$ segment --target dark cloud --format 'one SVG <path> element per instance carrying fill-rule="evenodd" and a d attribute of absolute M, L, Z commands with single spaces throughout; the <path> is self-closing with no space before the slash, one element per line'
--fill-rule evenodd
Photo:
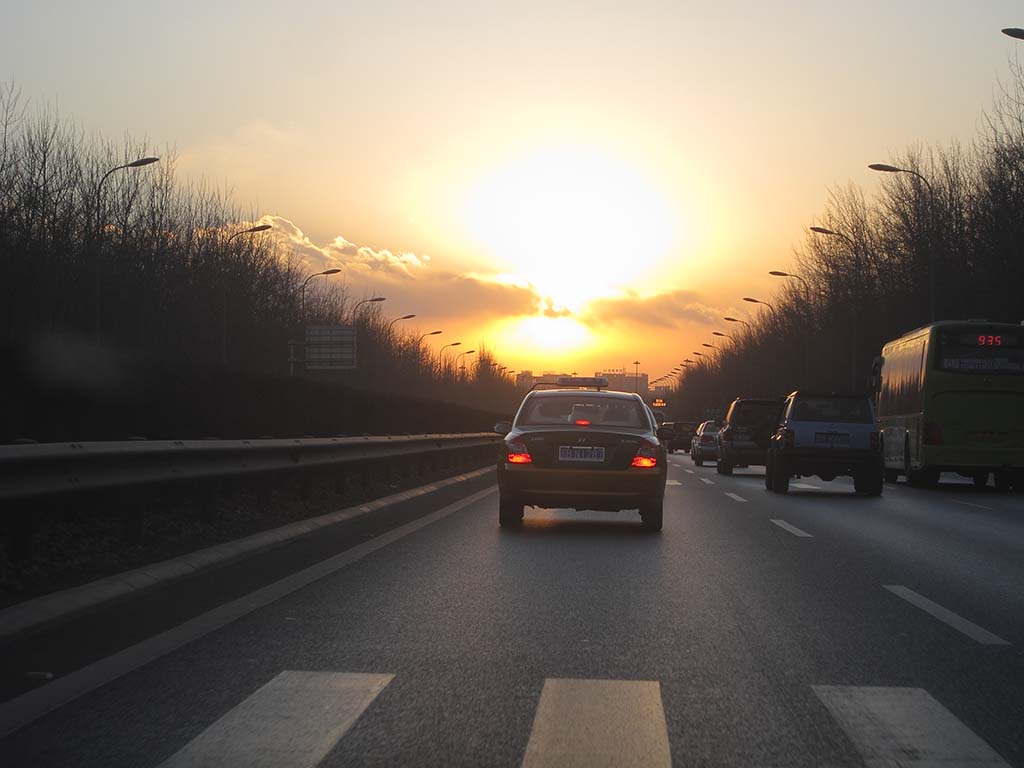
<path fill-rule="evenodd" d="M 632 292 L 620 297 L 599 299 L 588 304 L 580 319 L 591 326 L 621 324 L 643 325 L 662 328 L 671 328 L 694 323 L 706 325 L 717 322 L 721 313 L 702 302 L 700 294 L 692 291 L 680 290 L 647 296 L 641 296 Z"/>

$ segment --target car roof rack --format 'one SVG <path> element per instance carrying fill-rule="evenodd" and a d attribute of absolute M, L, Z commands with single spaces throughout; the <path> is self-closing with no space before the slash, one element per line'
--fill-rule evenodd
<path fill-rule="evenodd" d="M 593 389 L 600 391 L 608 388 L 608 379 L 605 377 L 587 377 L 561 376 L 554 382 L 540 382 L 536 383 L 531 387 L 531 391 L 540 386 L 549 386 L 557 388 L 568 389 L 578 388 Z"/>

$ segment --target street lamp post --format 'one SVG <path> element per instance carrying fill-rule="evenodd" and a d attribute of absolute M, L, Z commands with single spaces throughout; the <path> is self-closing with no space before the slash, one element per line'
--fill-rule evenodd
<path fill-rule="evenodd" d="M 929 322 L 934 322 L 936 318 L 937 290 L 937 268 L 934 249 L 927 246 L 928 282 L 929 312 Z M 867 167 L 874 171 L 886 173 L 903 173 L 911 175 L 923 182 L 928 191 L 929 204 L 934 205 L 936 198 L 934 188 L 928 178 L 915 170 L 882 163 L 871 163 Z"/>
<path fill-rule="evenodd" d="M 752 297 L 743 297 L 743 301 L 750 303 L 758 304 L 762 305 L 767 306 L 774 316 L 776 311 L 774 306 L 771 304 L 762 300 Z"/>
<path fill-rule="evenodd" d="M 417 346 L 425 338 L 428 336 L 434 336 L 442 334 L 444 332 L 441 330 L 436 330 L 420 335 L 417 339 Z"/>
<path fill-rule="evenodd" d="M 305 278 L 300 289 L 300 314 L 301 322 L 305 323 L 306 318 L 305 307 L 305 295 L 306 287 L 309 281 L 318 276 L 328 276 L 341 272 L 341 268 L 333 268 L 312 274 Z"/>
<path fill-rule="evenodd" d="M 394 324 L 400 321 L 411 319 L 416 317 L 416 314 L 407 314 L 407 315 L 395 318 L 388 323 L 385 330 L 385 335 L 390 331 Z"/>
<path fill-rule="evenodd" d="M 634 391 L 639 395 L 639 369 L 640 361 L 636 360 L 633 363 L 635 367 L 635 387 Z"/>
<path fill-rule="evenodd" d="M 459 359 L 464 356 L 473 354 L 477 351 L 475 349 L 462 352 L 456 355 L 453 362 L 453 366 L 457 368 Z M 462 370 L 466 369 L 465 368 L 465 363 L 462 364 Z"/>
<path fill-rule="evenodd" d="M 221 363 L 222 367 L 227 367 L 227 327 L 228 305 L 228 279 L 226 268 L 222 277 L 222 318 L 221 351 Z M 236 238 L 243 235 L 252 234 L 269 230 L 273 227 L 269 224 L 265 224 L 255 226 L 236 232 L 229 236 L 225 242 L 225 247 L 229 244 Z"/>
<path fill-rule="evenodd" d="M 369 303 L 377 303 L 381 302 L 386 301 L 386 297 L 381 297 L 373 297 L 359 301 L 353 307 L 350 314 L 354 319 L 356 311 L 357 309 L 364 304 Z"/>
<path fill-rule="evenodd" d="M 857 357 L 858 325 L 858 313 L 859 277 L 861 270 L 859 252 L 854 240 L 844 233 L 820 226 L 813 226 L 809 229 L 815 233 L 838 238 L 846 242 L 854 260 L 854 278 L 851 282 L 851 316 L 850 373 L 851 391 L 857 391 L 856 361 Z"/>
<path fill-rule="evenodd" d="M 799 275 L 780 270 L 770 270 L 769 275 L 778 277 L 795 279 L 800 281 L 804 288 L 804 312 L 806 323 L 805 333 L 803 341 L 805 378 L 804 387 L 809 387 L 810 371 L 810 365 L 809 361 L 810 353 L 810 341 L 811 325 L 810 292 L 809 285 L 805 279 Z"/>
<path fill-rule="evenodd" d="M 159 157 L 144 157 L 128 163 L 116 166 L 105 172 L 96 186 L 95 225 L 94 235 L 96 246 L 95 258 L 96 262 L 95 276 L 94 321 L 94 334 L 98 339 L 102 326 L 102 217 L 102 188 L 107 179 L 117 171 L 142 167 L 158 162 Z"/>

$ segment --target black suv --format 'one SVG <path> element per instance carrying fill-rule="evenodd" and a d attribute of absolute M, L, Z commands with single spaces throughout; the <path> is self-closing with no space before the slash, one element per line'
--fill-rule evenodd
<path fill-rule="evenodd" d="M 764 464 L 771 437 L 779 421 L 783 401 L 771 399 L 737 398 L 730 406 L 723 427 L 716 437 L 718 452 L 717 473 L 731 476 L 734 467 L 743 467 Z"/>

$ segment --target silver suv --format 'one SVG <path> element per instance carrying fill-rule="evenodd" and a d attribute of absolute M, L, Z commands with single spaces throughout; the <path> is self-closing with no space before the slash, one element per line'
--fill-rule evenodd
<path fill-rule="evenodd" d="M 879 432 L 871 400 L 863 395 L 808 393 L 796 391 L 789 395 L 785 402 L 780 422 L 770 441 L 766 463 L 765 485 L 767 489 L 780 493 L 787 493 L 791 477 L 816 475 L 825 481 L 832 481 L 837 475 L 852 476 L 856 492 L 877 496 L 883 492 L 883 466 Z"/>

